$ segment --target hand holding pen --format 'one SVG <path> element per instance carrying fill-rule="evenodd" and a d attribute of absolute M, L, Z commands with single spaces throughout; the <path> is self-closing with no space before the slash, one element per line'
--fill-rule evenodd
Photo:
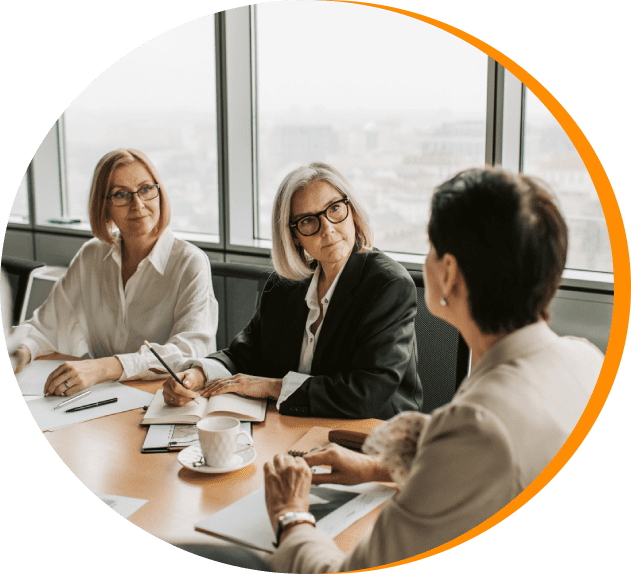
<path fill-rule="evenodd" d="M 144 343 L 159 361 L 175 381 L 184 388 L 188 388 L 184 384 L 182 380 L 178 377 L 166 363 L 159 355 L 150 345 L 146 340 Z M 171 397 L 169 403 L 171 406 L 175 406 L 173 397 Z M 200 404 L 195 398 L 192 399 L 195 403 Z"/>

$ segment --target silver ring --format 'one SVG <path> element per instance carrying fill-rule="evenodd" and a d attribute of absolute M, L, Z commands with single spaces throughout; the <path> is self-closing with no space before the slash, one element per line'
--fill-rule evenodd
<path fill-rule="evenodd" d="M 68 381 L 64 381 L 63 385 L 64 384 L 67 390 L 68 389 L 69 389 Z"/>
<path fill-rule="evenodd" d="M 172 406 L 174 402 L 174 397 L 171 397 L 169 403 Z"/>

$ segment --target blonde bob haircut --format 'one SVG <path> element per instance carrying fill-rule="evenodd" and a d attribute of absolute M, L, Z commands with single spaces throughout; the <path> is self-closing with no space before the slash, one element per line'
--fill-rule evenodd
<path fill-rule="evenodd" d="M 335 169 L 327 164 L 316 162 L 309 165 L 297 168 L 287 175 L 281 184 L 275 196 L 272 215 L 272 260 L 275 270 L 281 277 L 298 282 L 309 277 L 315 272 L 312 268 L 313 258 L 306 253 L 303 248 L 294 243 L 294 232 L 289 226 L 291 222 L 291 203 L 293 195 L 314 181 L 324 181 L 331 185 L 343 196 L 348 198 L 356 233 L 355 245 L 360 253 L 372 249 L 373 235 L 368 216 L 364 208 L 360 206 L 355 198 L 351 185 L 346 178 Z"/>
<path fill-rule="evenodd" d="M 135 149 L 118 149 L 105 154 L 98 163 L 95 169 L 90 192 L 88 209 L 93 236 L 112 246 L 114 242 L 114 232 L 116 228 L 109 216 L 108 205 L 108 197 L 110 190 L 112 174 L 118 167 L 138 162 L 144 166 L 159 186 L 160 216 L 157 224 L 153 232 L 158 238 L 169 224 L 171 213 L 169 200 L 162 181 L 155 167 L 145 154 Z"/>

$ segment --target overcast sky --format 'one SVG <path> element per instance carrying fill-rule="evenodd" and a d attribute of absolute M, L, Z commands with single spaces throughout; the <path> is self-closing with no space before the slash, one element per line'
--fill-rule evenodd
<path fill-rule="evenodd" d="M 258 6 L 259 29 L 258 36 L 259 93 L 262 107 L 269 110 L 283 110 L 292 107 L 311 107 L 319 102 L 342 109 L 446 109 L 468 113 L 484 112 L 487 57 L 469 44 L 437 28 L 401 15 L 371 8 L 324 2 L 266 3 Z M 174 29 L 145 44 L 115 63 L 90 85 L 72 105 L 87 110 L 104 109 L 104 100 L 109 107 L 133 111 L 165 109 L 176 101 L 185 102 L 188 108 L 202 110 L 214 105 L 214 17 L 207 17 Z"/>

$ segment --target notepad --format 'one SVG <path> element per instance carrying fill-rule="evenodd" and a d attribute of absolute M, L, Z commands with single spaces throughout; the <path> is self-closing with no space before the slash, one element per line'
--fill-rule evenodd
<path fill-rule="evenodd" d="M 266 399 L 245 397 L 231 393 L 213 396 L 208 399 L 202 397 L 198 397 L 199 404 L 191 402 L 183 406 L 168 406 L 164 401 L 162 388 L 156 394 L 140 425 L 165 424 L 195 424 L 207 416 L 230 416 L 243 421 L 262 422 L 265 418 L 267 403 Z"/>
<path fill-rule="evenodd" d="M 19 385 L 22 395 L 26 396 L 37 395 L 44 395 L 44 388 L 48 377 L 54 370 L 66 361 L 37 360 L 26 365 L 20 372 L 15 375 Z"/>

